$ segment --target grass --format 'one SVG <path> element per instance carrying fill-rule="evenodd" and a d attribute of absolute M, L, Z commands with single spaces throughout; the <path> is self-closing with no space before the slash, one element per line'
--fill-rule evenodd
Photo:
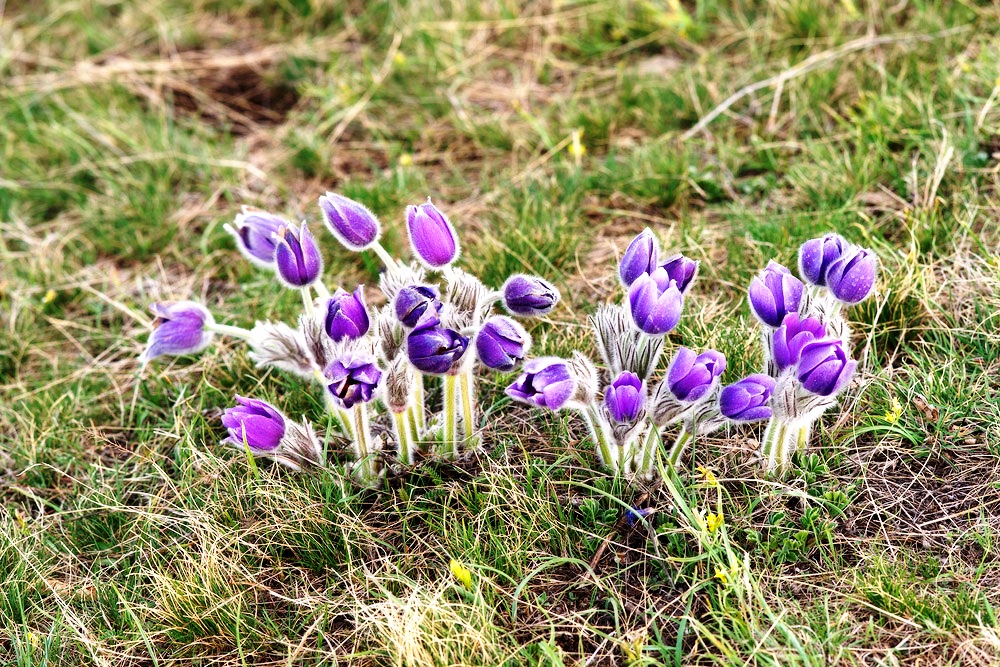
<path fill-rule="evenodd" d="M 0 13 L 0 447 L 0 663 L 18 665 L 316 664 L 425 665 L 655 665 L 994 664 L 1000 659 L 998 534 L 1000 502 L 1000 235 L 997 231 L 1000 142 L 1000 13 L 991 3 L 914 1 L 900 4 L 830 0 L 559 3 L 293 0 L 9 1 Z M 533 330 L 539 355 L 591 346 L 584 324 L 597 303 L 618 297 L 612 268 L 630 238 L 648 224 L 666 245 L 703 261 L 674 344 L 717 347 L 729 356 L 732 379 L 760 364 L 743 290 L 770 257 L 790 263 L 803 240 L 833 229 L 878 250 L 884 268 L 878 297 L 851 311 L 864 370 L 785 483 L 762 482 L 746 459 L 757 429 L 735 430 L 697 442 L 688 471 L 650 487 L 631 486 L 600 473 L 582 424 L 568 417 L 546 418 L 500 399 L 505 378 L 487 378 L 480 398 L 507 418 L 490 432 L 488 454 L 460 465 L 426 464 L 376 490 L 354 489 L 333 472 L 296 476 L 263 463 L 255 476 L 241 455 L 220 446 L 219 412 L 236 392 L 262 397 L 324 425 L 322 401 L 296 380 L 255 369 L 241 346 L 224 340 L 202 355 L 138 368 L 146 304 L 164 298 L 200 298 L 228 324 L 293 316 L 299 298 L 241 260 L 223 228 L 243 203 L 316 220 L 315 198 L 329 188 L 363 200 L 387 222 L 386 246 L 405 252 L 401 208 L 431 195 L 461 228 L 464 264 L 495 286 L 513 271 L 536 271 L 560 285 L 566 304 Z M 342 251 L 328 235 L 322 238 L 331 283 L 375 282 L 378 264 Z M 623 513 L 637 503 L 656 511 L 632 528 Z M 730 96 L 746 89 L 702 130 L 691 130 Z M 573 132 L 581 130 L 584 154 L 571 154 Z M 705 522 L 711 512 L 724 518 L 713 532 Z"/>

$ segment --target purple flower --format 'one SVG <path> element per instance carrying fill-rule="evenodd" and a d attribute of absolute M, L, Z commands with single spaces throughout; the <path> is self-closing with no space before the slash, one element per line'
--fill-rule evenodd
<path fill-rule="evenodd" d="M 809 240 L 803 243 L 799 252 L 799 267 L 802 278 L 812 284 L 824 287 L 827 283 L 827 273 L 830 266 L 849 246 L 848 242 L 838 234 L 827 234 L 827 235 Z"/>
<path fill-rule="evenodd" d="M 752 280 L 749 289 L 749 299 L 752 311 L 763 324 L 775 328 L 779 326 L 788 313 L 797 312 L 804 290 L 804 284 L 784 266 L 772 260 L 762 272 Z"/>
<path fill-rule="evenodd" d="M 229 436 L 226 440 L 239 447 L 243 447 L 244 443 L 252 449 L 264 452 L 271 452 L 278 448 L 285 434 L 285 417 L 275 408 L 262 400 L 245 398 L 238 395 L 235 398 L 238 405 L 225 410 L 221 418 L 223 425 L 227 428 Z"/>
<path fill-rule="evenodd" d="M 808 343 L 826 336 L 826 327 L 821 321 L 815 318 L 800 319 L 798 313 L 789 313 L 784 319 L 781 326 L 773 332 L 772 345 L 773 359 L 778 371 L 794 366 L 799 360 L 802 348 Z"/>
<path fill-rule="evenodd" d="M 660 266 L 667 274 L 670 280 L 675 281 L 682 294 L 686 292 L 696 276 L 699 266 L 699 262 L 691 259 L 681 254 L 676 254 L 669 258 Z"/>
<path fill-rule="evenodd" d="M 672 360 L 667 373 L 667 381 L 670 391 L 679 401 L 691 403 L 697 401 L 708 394 L 715 386 L 726 367 L 726 359 L 724 355 L 714 350 L 708 350 L 699 355 L 687 347 L 680 347 Z"/>
<path fill-rule="evenodd" d="M 641 275 L 655 270 L 658 256 L 658 246 L 656 238 L 650 229 L 646 228 L 630 242 L 619 264 L 619 275 L 623 284 L 628 287 Z"/>
<path fill-rule="evenodd" d="M 382 371 L 378 369 L 374 357 L 364 354 L 348 353 L 331 363 L 326 370 L 325 375 L 329 381 L 327 389 L 341 406 L 346 409 L 352 408 L 355 404 L 368 402 L 372 399 L 382 376 Z"/>
<path fill-rule="evenodd" d="M 208 329 L 214 322 L 213 317 L 205 307 L 193 301 L 157 302 L 149 307 L 156 318 L 153 323 L 154 328 L 149 337 L 146 348 L 140 357 L 142 364 L 160 355 L 177 355 L 195 353 L 205 348 L 211 340 L 212 332 Z"/>
<path fill-rule="evenodd" d="M 645 508 L 630 507 L 626 512 L 625 518 L 628 526 L 632 526 L 641 521 L 641 519 L 651 515 L 655 512 L 654 508 L 647 507 Z"/>
<path fill-rule="evenodd" d="M 283 228 L 277 234 L 277 243 L 275 259 L 280 278 L 291 287 L 303 287 L 311 284 L 318 279 L 322 271 L 322 258 L 316 243 L 304 221 L 297 230 L 294 226 Z"/>
<path fill-rule="evenodd" d="M 338 343 L 345 338 L 353 340 L 361 337 L 369 330 L 370 322 L 368 313 L 363 300 L 363 288 L 359 286 L 352 295 L 339 287 L 328 301 L 325 320 L 325 329 L 330 338 Z"/>
<path fill-rule="evenodd" d="M 428 197 L 428 202 L 419 206 L 407 206 L 406 213 L 409 235 L 412 247 L 419 259 L 431 268 L 439 268 L 449 265 L 459 256 L 459 246 L 456 233 L 448 218 L 430 202 Z"/>
<path fill-rule="evenodd" d="M 506 371 L 512 370 L 523 360 L 530 342 L 530 338 L 522 326 L 510 318 L 501 316 L 496 316 L 488 319 L 477 334 L 475 341 L 478 358 L 484 365 L 495 370 Z"/>
<path fill-rule="evenodd" d="M 232 225 L 226 225 L 226 229 L 233 235 L 237 243 L 237 247 L 244 256 L 256 265 L 265 268 L 274 268 L 276 245 L 275 235 L 284 227 L 288 227 L 290 223 L 281 217 L 266 212 L 252 210 L 244 207 L 242 212 L 236 216 Z"/>
<path fill-rule="evenodd" d="M 395 313 L 400 322 L 405 326 L 412 328 L 416 326 L 418 321 L 428 312 L 436 313 L 442 305 L 439 299 L 439 293 L 436 288 L 426 285 L 413 285 L 402 288 L 398 293 L 394 302 Z"/>
<path fill-rule="evenodd" d="M 539 277 L 520 274 L 516 274 L 507 279 L 503 287 L 503 296 L 504 304 L 508 311 L 515 315 L 526 316 L 538 316 L 547 314 L 552 311 L 560 298 L 560 294 L 556 287 Z"/>
<path fill-rule="evenodd" d="M 755 421 L 770 418 L 773 413 L 768 404 L 775 387 L 775 380 L 767 375 L 756 374 L 747 377 L 722 389 L 719 399 L 719 409 L 724 416 L 735 421 Z"/>
<path fill-rule="evenodd" d="M 410 361 L 420 372 L 432 374 L 445 374 L 462 358 L 469 344 L 469 339 L 455 331 L 438 325 L 423 326 L 419 322 L 417 327 L 407 335 L 407 354 Z"/>
<path fill-rule="evenodd" d="M 836 298 L 843 302 L 850 304 L 856 304 L 865 299 L 871 294 L 876 277 L 878 261 L 876 255 L 870 250 L 851 245 L 839 258 L 830 265 L 826 275 L 826 284 Z"/>
<path fill-rule="evenodd" d="M 380 227 L 378 219 L 367 207 L 356 201 L 335 193 L 329 192 L 320 197 L 318 202 L 323 214 L 327 226 L 336 238 L 347 248 L 354 251 L 362 251 L 377 241 L 380 233 Z"/>
<path fill-rule="evenodd" d="M 645 405 L 646 399 L 646 389 L 641 379 L 635 374 L 629 371 L 622 371 L 606 390 L 604 398 L 606 408 L 614 420 L 620 423 L 627 423 L 635 421 L 641 413 Z"/>
<path fill-rule="evenodd" d="M 642 331 L 650 335 L 664 335 L 674 328 L 679 321 L 683 304 L 683 298 L 676 282 L 670 279 L 665 269 L 659 267 L 651 274 L 643 274 L 630 285 L 628 296 L 631 316 L 636 326 Z"/>
<path fill-rule="evenodd" d="M 506 390 L 506 394 L 515 399 L 540 407 L 557 410 L 564 406 L 573 397 L 576 387 L 576 381 L 566 361 L 555 357 L 544 357 L 530 360 L 525 363 L 522 374 Z"/>
<path fill-rule="evenodd" d="M 844 342 L 840 339 L 822 339 L 807 343 L 802 349 L 796 370 L 798 378 L 806 390 L 821 396 L 829 396 L 838 392 L 846 385 L 857 366 L 857 362 L 850 359 L 844 347 Z"/>

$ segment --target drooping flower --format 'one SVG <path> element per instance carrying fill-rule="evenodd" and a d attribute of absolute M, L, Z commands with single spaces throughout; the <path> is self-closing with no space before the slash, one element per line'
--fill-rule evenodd
<path fill-rule="evenodd" d="M 300 288 L 311 284 L 319 278 L 322 271 L 322 258 L 318 246 L 304 221 L 297 230 L 294 225 L 281 229 L 277 235 L 277 244 L 275 258 L 279 276 L 289 287 Z"/>
<path fill-rule="evenodd" d="M 675 254 L 666 260 L 660 267 L 666 272 L 669 279 L 675 281 L 682 294 L 687 291 L 697 274 L 699 266 L 699 262 L 691 259 L 681 254 Z"/>
<path fill-rule="evenodd" d="M 516 274 L 507 279 L 503 288 L 503 298 L 504 304 L 508 311 L 515 315 L 526 316 L 539 316 L 547 314 L 552 311 L 560 298 L 560 293 L 555 286 L 539 277 L 520 274 Z"/>
<path fill-rule="evenodd" d="M 243 207 L 242 213 L 238 214 L 231 225 L 225 225 L 226 230 L 234 236 L 238 250 L 250 261 L 260 267 L 273 269 L 275 265 L 276 242 L 275 237 L 281 228 L 291 226 L 288 221 L 276 215 Z"/>
<path fill-rule="evenodd" d="M 848 304 L 856 304 L 867 298 L 872 292 L 877 272 L 878 261 L 876 255 L 870 250 L 856 246 L 852 246 L 843 252 L 839 258 L 830 265 L 826 275 L 827 286 L 837 299 Z"/>
<path fill-rule="evenodd" d="M 428 198 L 428 202 L 417 206 L 407 206 L 406 213 L 409 235 L 414 252 L 421 261 L 431 268 L 439 268 L 449 265 L 459 256 L 459 245 L 457 235 L 450 221 Z"/>
<path fill-rule="evenodd" d="M 435 287 L 427 285 L 412 285 L 400 289 L 394 302 L 395 313 L 400 322 L 405 326 L 412 328 L 416 326 L 418 321 L 423 317 L 428 310 L 435 312 L 439 310 L 442 304 L 439 298 L 439 292 Z"/>
<path fill-rule="evenodd" d="M 573 397 L 576 387 L 576 381 L 566 361 L 555 357 L 544 357 L 529 360 L 525 363 L 522 374 L 506 389 L 506 394 L 515 399 L 540 407 L 555 410 L 562 408 Z"/>
<path fill-rule="evenodd" d="M 366 403 L 372 400 L 382 376 L 382 371 L 377 367 L 375 358 L 367 354 L 347 353 L 330 364 L 325 374 L 329 382 L 327 388 L 330 393 L 343 408 L 348 409 L 359 403 Z"/>
<path fill-rule="evenodd" d="M 826 326 L 817 318 L 800 318 L 798 313 L 789 313 L 784 319 L 781 326 L 774 331 L 772 339 L 772 356 L 778 371 L 794 366 L 799 360 L 802 349 L 809 342 L 822 338 L 826 335 Z"/>
<path fill-rule="evenodd" d="M 252 450 L 263 452 L 273 452 L 278 448 L 285 434 L 286 426 L 284 416 L 274 407 L 262 400 L 246 398 L 236 395 L 238 405 L 225 410 L 221 418 L 223 425 L 227 428 L 229 436 L 226 441 L 243 448 L 244 443 Z"/>
<path fill-rule="evenodd" d="M 328 192 L 319 198 L 319 205 L 322 211 L 327 226 L 333 234 L 344 246 L 353 251 L 361 251 L 369 247 L 377 241 L 380 233 L 380 225 L 376 216 L 363 204 L 333 192 Z"/>
<path fill-rule="evenodd" d="M 717 384 L 721 375 L 726 367 L 726 359 L 724 355 L 714 350 L 707 350 L 699 355 L 689 348 L 679 347 L 667 371 L 667 383 L 672 394 L 682 403 L 693 403 L 706 396 Z"/>
<path fill-rule="evenodd" d="M 752 311 L 763 324 L 773 328 L 778 327 L 789 312 L 797 312 L 801 301 L 804 289 L 804 284 L 784 266 L 772 260 L 762 272 L 752 280 L 749 289 L 749 299 Z"/>
<path fill-rule="evenodd" d="M 811 239 L 803 243 L 799 252 L 799 264 L 800 274 L 803 279 L 814 285 L 823 286 L 827 284 L 826 280 L 827 272 L 832 263 L 837 260 L 849 246 L 848 242 L 841 236 L 837 234 L 828 234 L 822 237 Z"/>
<path fill-rule="evenodd" d="M 495 370 L 506 371 L 513 370 L 524 358 L 530 343 L 530 337 L 522 326 L 510 318 L 501 316 L 496 316 L 488 319 L 477 334 L 475 340 L 477 355 L 482 364 Z"/>
<path fill-rule="evenodd" d="M 209 311 L 201 304 L 191 301 L 177 301 L 156 303 L 150 306 L 150 310 L 156 317 L 153 323 L 154 328 L 149 337 L 146 348 L 140 357 L 140 361 L 144 363 L 161 355 L 177 355 L 198 353 L 210 343 L 213 335 L 210 329 L 215 320 Z"/>
<path fill-rule="evenodd" d="M 723 416 L 735 421 L 754 421 L 771 418 L 772 414 L 771 408 L 768 404 L 775 387 L 775 380 L 769 376 L 761 374 L 755 374 L 742 379 L 736 383 L 726 386 L 721 390 L 719 400 L 719 409 Z"/>
<path fill-rule="evenodd" d="M 455 331 L 436 324 L 424 326 L 419 322 L 417 327 L 407 335 L 407 355 L 411 363 L 421 372 L 431 374 L 445 374 L 460 360 L 465 353 L 470 339 Z"/>
<path fill-rule="evenodd" d="M 623 255 L 619 265 L 619 275 L 624 287 L 630 286 L 640 275 L 654 271 L 656 267 L 658 255 L 658 244 L 655 236 L 650 229 L 646 228 L 632 240 Z"/>
<path fill-rule="evenodd" d="M 796 370 L 797 377 L 805 389 L 820 396 L 831 396 L 846 386 L 857 366 L 857 362 L 849 358 L 842 339 L 828 339 L 811 341 L 802 347 Z"/>
<path fill-rule="evenodd" d="M 630 313 L 634 323 L 644 333 L 655 336 L 664 335 L 673 329 L 679 322 L 683 305 L 683 298 L 676 282 L 670 279 L 665 269 L 659 267 L 651 274 L 643 274 L 632 283 L 628 294 Z"/>
<path fill-rule="evenodd" d="M 336 343 L 346 338 L 354 340 L 361 337 L 369 330 L 370 324 L 369 316 L 363 298 L 363 288 L 359 285 L 352 295 L 339 287 L 327 302 L 325 321 L 325 331 Z"/>
<path fill-rule="evenodd" d="M 646 388 L 641 379 L 635 374 L 629 371 L 622 371 L 606 389 L 604 399 L 608 412 L 614 420 L 620 423 L 629 423 L 635 421 L 643 411 L 646 401 Z"/>

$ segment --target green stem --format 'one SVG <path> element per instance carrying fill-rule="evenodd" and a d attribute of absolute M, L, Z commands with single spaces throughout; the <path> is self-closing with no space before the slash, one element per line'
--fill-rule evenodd
<path fill-rule="evenodd" d="M 410 405 L 405 412 L 405 416 L 408 428 L 412 438 L 411 443 L 417 451 L 423 451 L 424 444 L 421 438 L 421 431 L 418 425 L 418 421 L 416 415 L 417 406 Z M 412 457 L 416 452 L 411 452 Z"/>
<path fill-rule="evenodd" d="M 481 437 L 476 427 L 475 404 L 475 394 L 473 368 L 470 363 L 462 372 L 460 376 L 460 389 L 462 404 L 462 415 L 465 428 L 465 450 L 477 449 L 481 444 Z"/>
<path fill-rule="evenodd" d="M 442 452 L 446 459 L 457 459 L 457 427 L 458 415 L 457 404 L 458 376 L 452 374 L 448 374 L 443 377 L 444 385 L 444 395 L 443 399 L 444 421 Z"/>
<path fill-rule="evenodd" d="M 619 463 L 613 455 L 610 444 L 603 426 L 603 422 L 594 405 L 590 403 L 582 412 L 597 446 L 598 454 L 605 466 L 615 470 L 619 469 Z"/>
<path fill-rule="evenodd" d="M 797 451 L 800 453 L 804 453 L 810 437 L 812 427 L 812 423 L 806 423 L 806 424 L 799 426 L 797 433 Z"/>
<path fill-rule="evenodd" d="M 676 469 L 679 464 L 687 446 L 694 438 L 694 434 L 691 432 L 682 424 L 680 433 L 672 446 L 668 456 L 668 462 L 671 468 Z"/>
<path fill-rule="evenodd" d="M 426 428 L 425 419 L 425 404 L 424 375 L 418 371 L 414 372 L 414 404 L 412 407 L 416 419 L 417 435 L 421 431 Z"/>
<path fill-rule="evenodd" d="M 399 460 L 406 465 L 412 465 L 414 461 L 413 443 L 411 438 L 409 418 L 408 412 L 405 410 L 401 412 L 393 412 L 393 421 L 397 439 L 399 446 Z"/>
<path fill-rule="evenodd" d="M 302 286 L 301 291 L 305 312 L 309 318 L 315 318 L 315 306 L 309 286 Z"/>
<path fill-rule="evenodd" d="M 641 450 L 641 461 L 636 473 L 641 475 L 648 479 L 652 479 L 653 465 L 655 459 L 654 455 L 658 448 L 660 443 L 660 435 L 657 426 L 650 421 L 649 428 L 644 438 Z"/>
<path fill-rule="evenodd" d="M 250 340 L 252 337 L 252 331 L 245 328 L 215 323 L 206 324 L 206 329 L 215 333 L 222 335 L 230 336 L 246 340 Z"/>
<path fill-rule="evenodd" d="M 374 454 L 371 450 L 371 443 L 369 419 L 366 403 L 362 403 L 352 408 L 352 415 L 354 419 L 355 443 L 358 460 L 357 464 L 358 476 L 363 483 L 367 484 L 373 482 L 376 478 Z"/>
<path fill-rule="evenodd" d="M 319 298 L 325 301 L 330 298 L 331 294 L 329 290 L 321 280 L 319 280 L 313 285 Z"/>
<path fill-rule="evenodd" d="M 398 265 L 394 258 L 390 255 L 380 243 L 379 241 L 374 241 L 370 247 L 372 251 L 376 254 L 383 263 L 387 269 L 395 269 Z"/>
<path fill-rule="evenodd" d="M 772 418 L 769 422 L 764 434 L 761 453 L 762 465 L 769 476 L 783 474 L 788 466 L 788 448 L 787 443 L 790 425 L 785 421 Z"/>

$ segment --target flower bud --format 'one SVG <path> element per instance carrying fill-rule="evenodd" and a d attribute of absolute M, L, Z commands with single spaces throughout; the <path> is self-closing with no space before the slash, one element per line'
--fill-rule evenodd
<path fill-rule="evenodd" d="M 530 337 L 522 326 L 510 318 L 501 316 L 495 316 L 487 320 L 478 333 L 475 340 L 477 354 L 480 361 L 487 367 L 501 371 L 511 371 L 524 359 L 530 344 Z"/>
<path fill-rule="evenodd" d="M 656 267 L 658 252 L 658 246 L 656 238 L 650 229 L 646 228 L 631 241 L 624 254 L 619 265 L 619 275 L 622 282 L 626 287 L 630 286 L 640 275 L 652 272 Z"/>
<path fill-rule="evenodd" d="M 840 339 L 823 339 L 810 342 L 803 346 L 796 370 L 797 377 L 805 389 L 814 394 L 821 396 L 830 396 L 840 391 L 850 379 L 857 366 L 857 362 L 850 359 L 844 347 L 844 342 Z"/>
<path fill-rule="evenodd" d="M 630 312 L 632 319 L 638 329 L 649 335 L 656 336 L 665 335 L 678 324 L 683 306 L 683 297 L 675 281 L 669 279 L 663 267 L 657 269 L 651 274 L 643 274 L 632 283 L 628 293 Z"/>
<path fill-rule="evenodd" d="M 539 277 L 519 274 L 509 277 L 503 287 L 503 295 L 504 305 L 508 311 L 515 315 L 526 316 L 538 316 L 547 314 L 552 311 L 560 298 L 560 293 L 555 286 Z"/>
<path fill-rule="evenodd" d="M 154 303 L 149 308 L 156 317 L 153 323 L 154 328 L 149 337 L 146 348 L 139 358 L 142 363 L 162 355 L 177 355 L 198 353 L 208 345 L 213 335 L 209 328 L 214 323 L 214 319 L 209 311 L 201 304 L 191 301 Z"/>
<path fill-rule="evenodd" d="M 367 207 L 356 201 L 332 192 L 328 192 L 319 198 L 319 205 L 322 211 L 327 226 L 340 243 L 352 251 L 362 251 L 377 241 L 380 233 L 380 227 L 378 219 Z"/>
<path fill-rule="evenodd" d="M 352 295 L 339 287 L 327 303 L 325 322 L 325 330 L 328 336 L 335 342 L 339 342 L 345 338 L 353 340 L 361 337 L 369 330 L 370 324 L 369 316 L 363 300 L 363 289 L 360 285 Z"/>
<path fill-rule="evenodd" d="M 693 403 L 707 395 L 716 385 L 720 376 L 726 368 L 726 360 L 724 355 L 714 350 L 708 350 L 699 355 L 685 347 L 680 347 L 672 360 L 667 373 L 667 383 L 672 394 L 680 401 L 687 403 Z"/>
<path fill-rule="evenodd" d="M 775 387 L 775 380 L 767 375 L 755 374 L 723 388 L 720 393 L 719 402 L 719 409 L 723 416 L 735 421 L 755 421 L 770 418 L 773 412 L 768 404 Z"/>
<path fill-rule="evenodd" d="M 699 262 L 691 259 L 681 254 L 676 254 L 665 261 L 660 267 L 666 272 L 669 279 L 675 281 L 682 294 L 687 291 L 697 274 L 699 266 Z"/>
<path fill-rule="evenodd" d="M 827 286 L 837 299 L 848 304 L 856 304 L 867 298 L 872 292 L 877 272 L 878 259 L 876 255 L 870 250 L 858 247 L 852 246 L 830 265 L 826 276 Z"/>
<path fill-rule="evenodd" d="M 407 355 L 411 363 L 421 372 L 431 374 L 445 374 L 462 358 L 469 344 L 469 339 L 455 331 L 441 326 L 436 323 L 425 327 L 419 321 L 417 327 L 407 335 Z M 431 314 L 427 313 L 425 319 Z"/>
<path fill-rule="evenodd" d="M 275 408 L 262 400 L 246 398 L 236 395 L 238 405 L 225 410 L 221 419 L 229 434 L 227 441 L 240 448 L 246 445 L 259 452 L 273 452 L 278 449 L 285 434 L 285 417 Z"/>
<path fill-rule="evenodd" d="M 611 384 L 605 391 L 604 401 L 609 414 L 617 423 L 629 423 L 635 421 L 643 411 L 646 401 L 646 388 L 641 379 L 635 374 L 629 371 L 623 371 Z"/>
<path fill-rule="evenodd" d="M 281 217 L 262 211 L 258 211 L 243 207 L 242 213 L 238 214 L 231 225 L 227 224 L 225 228 L 235 237 L 237 248 L 246 258 L 259 267 L 273 269 L 275 265 L 276 242 L 275 237 L 283 227 L 287 227 L 291 224 Z"/>
<path fill-rule="evenodd" d="M 395 315 L 403 325 L 412 329 L 428 310 L 435 312 L 442 308 L 438 290 L 434 287 L 426 285 L 412 285 L 400 289 L 394 302 Z"/>
<path fill-rule="evenodd" d="M 523 367 L 523 373 L 506 390 L 506 394 L 513 398 L 539 407 L 557 410 L 563 407 L 573 396 L 576 384 L 567 362 L 562 359 L 551 357 L 530 359 Z"/>
<path fill-rule="evenodd" d="M 827 272 L 830 266 L 849 246 L 848 242 L 838 234 L 827 234 L 827 235 L 809 240 L 803 243 L 799 252 L 799 267 L 802 278 L 813 285 L 822 286 L 826 285 Z"/>
<path fill-rule="evenodd" d="M 289 286 L 295 288 L 303 287 L 311 284 L 319 278 L 322 271 L 322 258 L 314 238 L 309 231 L 304 221 L 297 230 L 293 225 L 282 229 L 277 234 L 277 244 L 275 258 L 279 277 Z"/>
<path fill-rule="evenodd" d="M 800 319 L 798 313 L 789 313 L 784 319 L 781 326 L 774 331 L 772 338 L 772 357 L 778 371 L 794 366 L 799 360 L 802 348 L 808 343 L 826 336 L 826 327 L 821 321 L 815 318 L 808 318 Z"/>
<path fill-rule="evenodd" d="M 336 401 L 345 409 L 349 409 L 359 403 L 366 403 L 372 400 L 382 376 L 382 371 L 377 368 L 375 358 L 365 354 L 348 353 L 332 362 L 326 370 L 325 374 L 329 382 L 327 388 Z"/>
<path fill-rule="evenodd" d="M 418 258 L 431 268 L 439 268 L 449 265 L 459 256 L 459 246 L 456 232 L 447 217 L 431 203 L 429 197 L 427 203 L 416 206 L 407 206 L 406 213 L 410 240 L 414 251 Z"/>
<path fill-rule="evenodd" d="M 749 289 L 749 299 L 752 311 L 762 323 L 773 328 L 778 327 L 788 313 L 798 311 L 804 289 L 803 283 L 784 266 L 772 260 L 762 272 L 752 280 Z"/>

